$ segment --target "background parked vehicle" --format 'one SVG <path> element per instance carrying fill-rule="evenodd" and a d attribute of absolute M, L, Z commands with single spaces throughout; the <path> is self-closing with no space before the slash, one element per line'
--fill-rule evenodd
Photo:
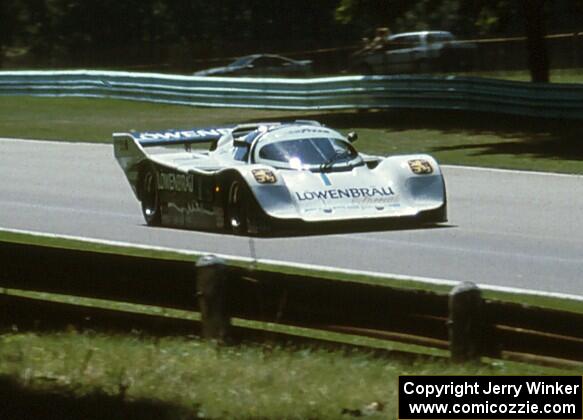
<path fill-rule="evenodd" d="M 306 76 L 312 71 L 312 60 L 294 60 L 283 56 L 268 54 L 256 54 L 242 57 L 227 66 L 212 68 L 193 73 L 197 76 L 256 76 L 260 77 L 267 76 Z"/>
<path fill-rule="evenodd" d="M 419 32 L 411 32 L 389 35 L 380 41 L 376 39 L 353 55 L 351 67 L 354 71 L 365 74 L 425 73 L 437 71 L 470 70 L 473 66 L 476 47 L 475 43 L 457 41 L 451 33 L 446 31 L 423 31 Z"/>

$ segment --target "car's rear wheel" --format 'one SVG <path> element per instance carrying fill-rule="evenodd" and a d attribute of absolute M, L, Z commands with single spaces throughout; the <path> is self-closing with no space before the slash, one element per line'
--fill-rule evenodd
<path fill-rule="evenodd" d="M 248 233 L 248 204 L 245 189 L 239 181 L 234 181 L 229 188 L 229 195 L 227 217 L 227 225 L 233 233 L 241 235 Z"/>
<path fill-rule="evenodd" d="M 146 223 L 150 226 L 159 226 L 161 223 L 161 216 L 159 196 L 157 172 L 153 168 L 149 168 L 144 173 L 141 179 L 141 202 L 142 212 Z"/>

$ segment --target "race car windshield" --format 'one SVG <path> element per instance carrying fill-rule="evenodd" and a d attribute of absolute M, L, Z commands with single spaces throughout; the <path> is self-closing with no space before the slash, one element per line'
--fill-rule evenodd
<path fill-rule="evenodd" d="M 359 156 L 356 151 L 348 142 L 333 138 L 309 138 L 283 141 L 271 143 L 262 147 L 259 152 L 259 157 L 262 159 L 279 162 L 284 162 L 293 167 L 297 166 L 290 164 L 299 161 L 304 165 L 328 165 L 331 163 L 348 162 Z"/>

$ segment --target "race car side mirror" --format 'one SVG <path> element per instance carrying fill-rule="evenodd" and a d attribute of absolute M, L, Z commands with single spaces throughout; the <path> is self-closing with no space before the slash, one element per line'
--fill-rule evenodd
<path fill-rule="evenodd" d="M 347 138 L 350 143 L 354 143 L 358 138 L 358 134 L 355 132 L 349 132 Z"/>

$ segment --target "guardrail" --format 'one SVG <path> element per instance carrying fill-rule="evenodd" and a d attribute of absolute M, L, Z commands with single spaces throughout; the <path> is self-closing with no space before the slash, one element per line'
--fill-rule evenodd
<path fill-rule="evenodd" d="M 311 110 L 400 108 L 481 111 L 542 117 L 583 120 L 583 84 L 539 84 L 457 76 L 353 76 L 307 79 L 272 79 L 203 77 L 124 72 L 79 70 L 75 71 L 0 71 L 0 95 L 69 96 L 127 99 L 143 101 L 218 107 L 238 107 L 272 109 Z"/>
<path fill-rule="evenodd" d="M 0 242 L 0 287 L 105 299 L 202 312 L 203 332 L 205 332 L 205 318 L 211 318 L 209 328 L 222 330 L 215 337 L 221 338 L 230 317 L 402 342 L 451 350 L 454 357 L 524 357 L 533 356 L 583 362 L 583 314 L 546 309 L 482 299 L 474 287 L 463 293 L 440 294 L 427 291 L 416 291 L 357 282 L 333 280 L 325 277 L 279 273 L 263 270 L 220 266 L 224 273 L 217 276 L 214 265 L 177 261 Z M 0 322 L 9 315 L 0 298 Z"/>

